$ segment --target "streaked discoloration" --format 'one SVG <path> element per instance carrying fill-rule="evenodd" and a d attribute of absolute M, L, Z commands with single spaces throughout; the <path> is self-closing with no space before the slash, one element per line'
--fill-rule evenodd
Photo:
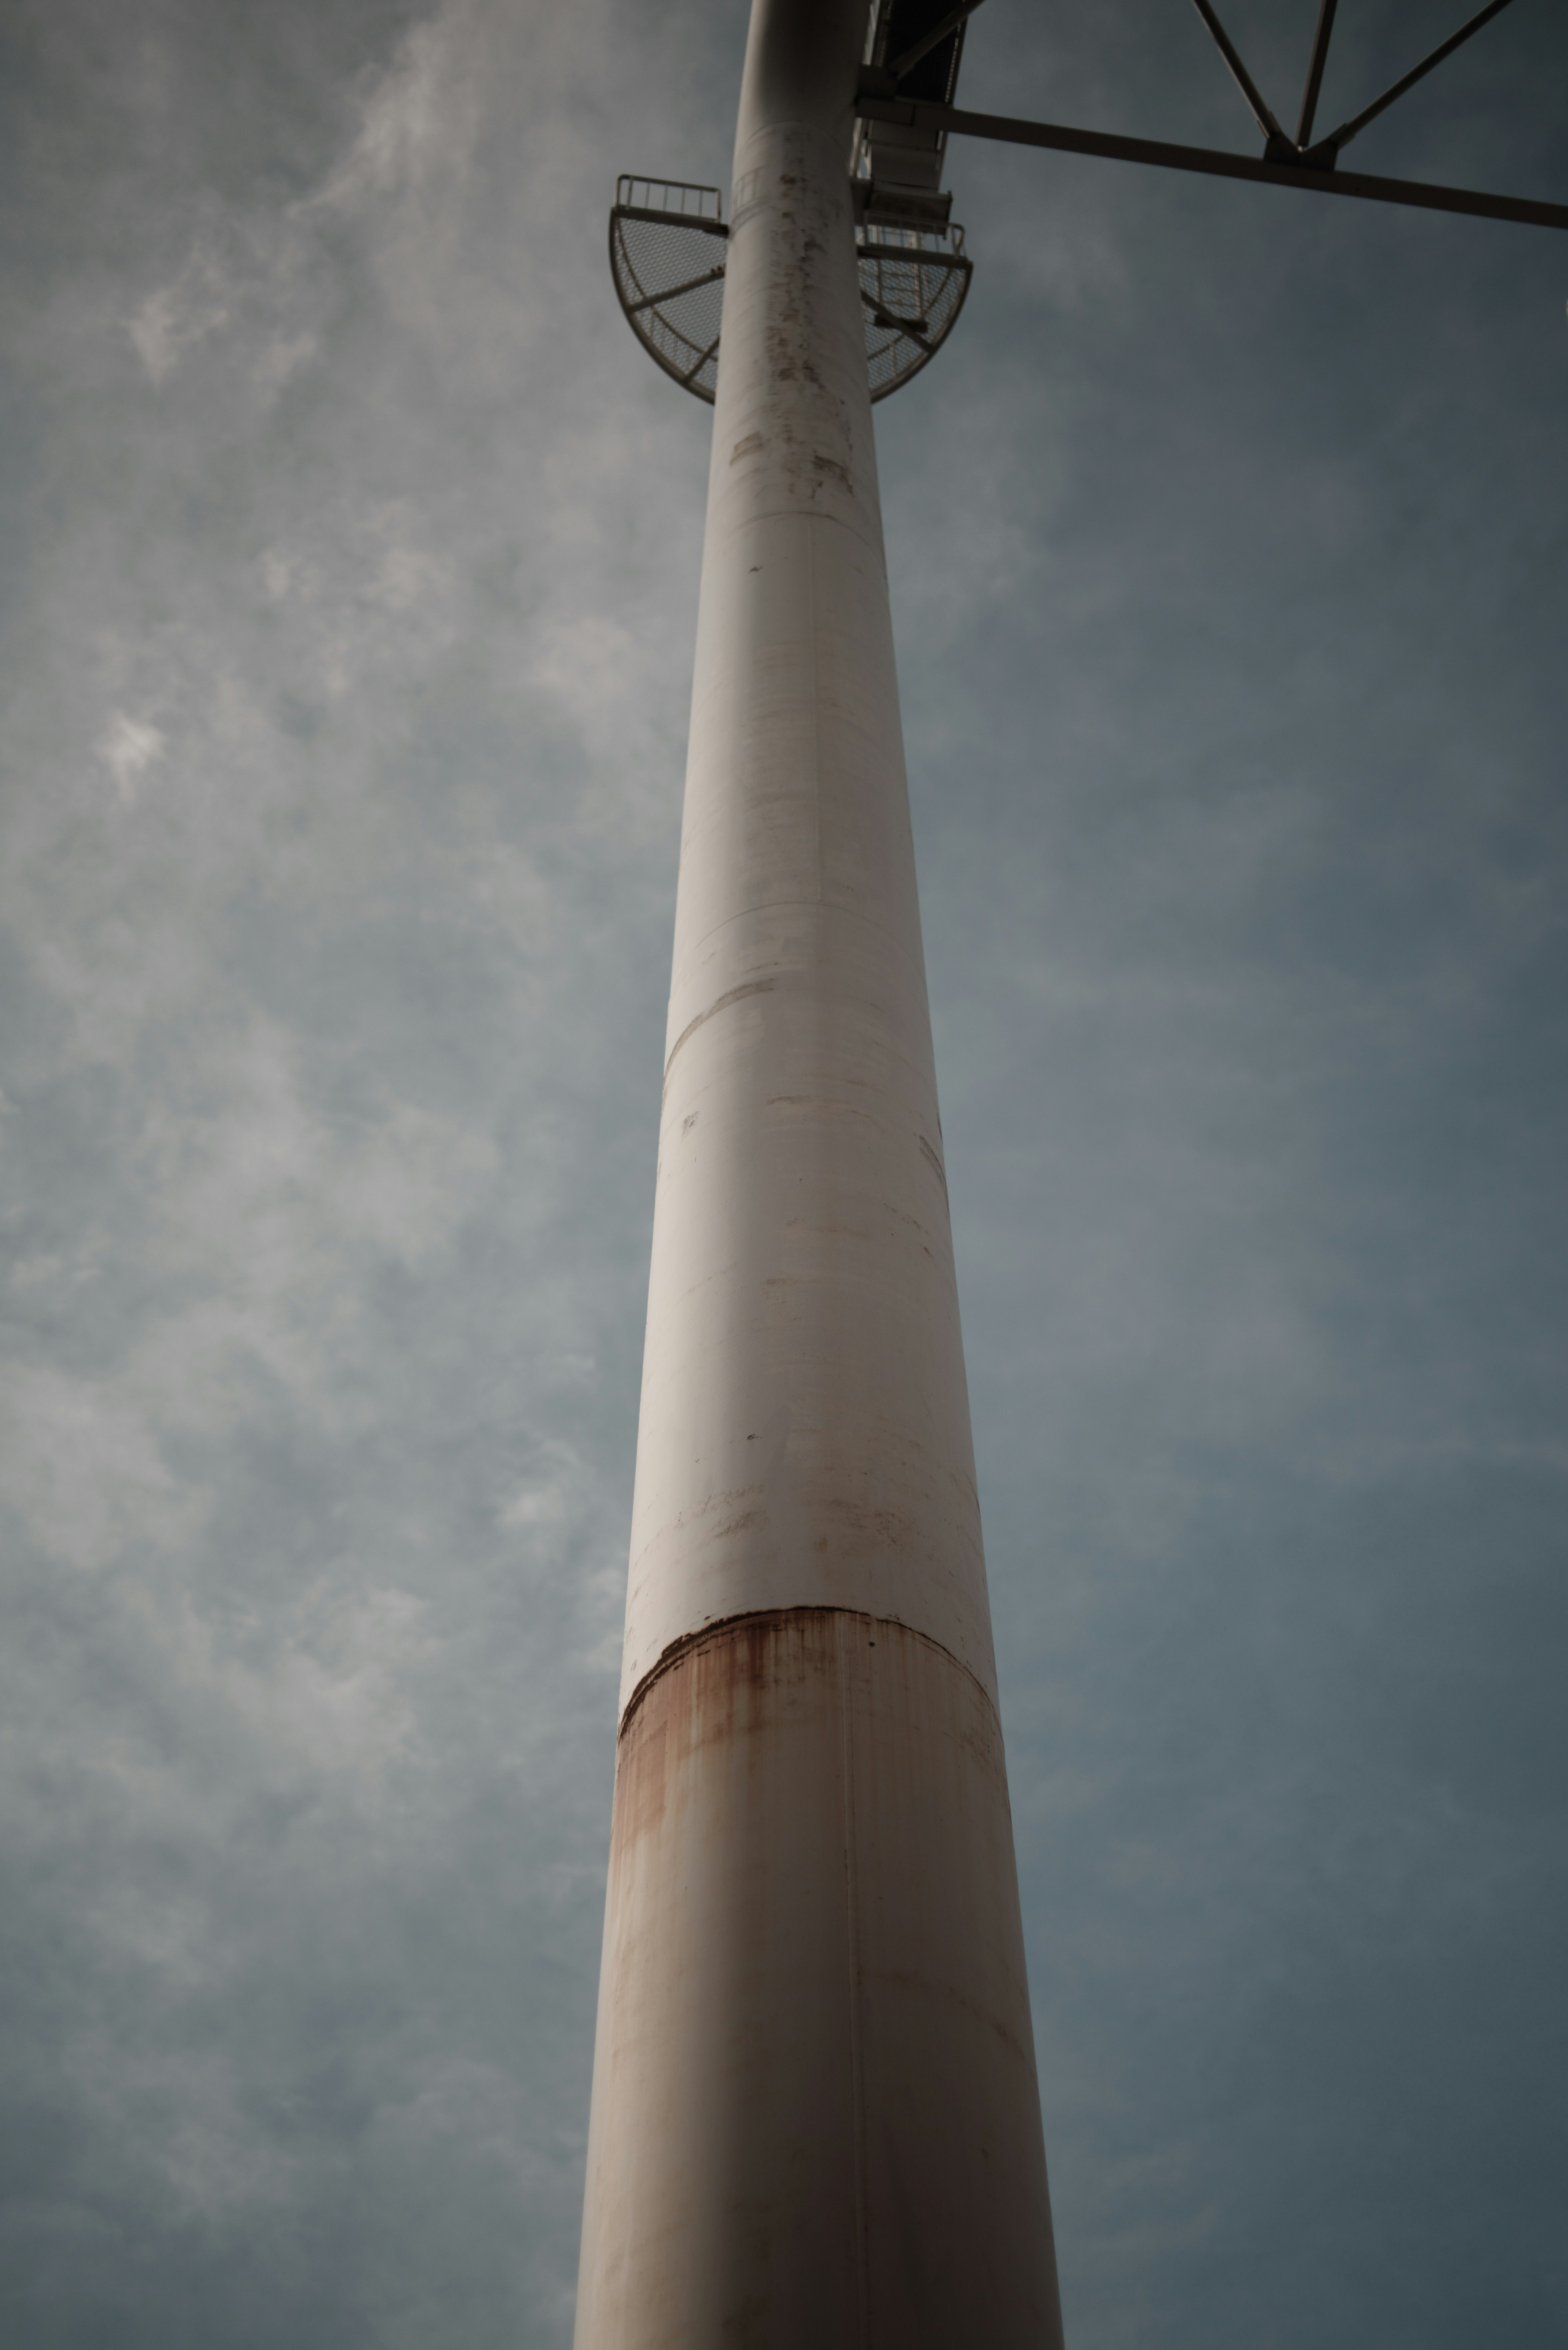
<path fill-rule="evenodd" d="M 583 2279 L 579 2341 L 632 2350 L 701 2350 L 735 2342 L 816 2350 L 1044 2350 L 1061 2342 L 1001 1731 L 990 1695 L 944 1651 L 906 1625 L 809 1607 L 751 1616 L 697 1632 L 656 1666 L 635 1691 L 620 1735 L 597 2062 L 617 2084 L 614 2127 L 596 2122 L 589 2154 L 589 2223 L 603 2254 Z M 671 2261 L 671 2247 L 695 2241 L 711 2262 Z"/>

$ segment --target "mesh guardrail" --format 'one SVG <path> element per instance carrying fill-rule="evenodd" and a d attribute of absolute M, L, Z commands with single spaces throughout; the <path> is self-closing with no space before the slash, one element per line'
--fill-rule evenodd
<path fill-rule="evenodd" d="M 721 192 L 715 188 L 622 175 L 609 222 L 610 261 L 617 294 L 632 329 L 659 365 L 685 389 L 711 404 L 718 381 L 727 231 L 722 220 Z M 950 333 L 966 296 L 971 273 L 961 227 L 921 231 L 883 225 L 859 232 L 858 265 L 869 389 L 873 402 L 886 397 L 925 366 Z"/>

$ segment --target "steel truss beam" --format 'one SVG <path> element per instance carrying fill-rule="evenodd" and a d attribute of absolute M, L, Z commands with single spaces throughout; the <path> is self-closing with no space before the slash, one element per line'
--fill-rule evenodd
<path fill-rule="evenodd" d="M 1568 206 L 1341 171 L 1332 165 L 1242 156 L 1226 151 L 1092 131 L 971 111 L 926 101 L 901 100 L 883 94 L 879 77 L 864 76 L 856 105 L 862 118 L 926 130 L 1143 163 L 1189 172 L 1414 207 L 1568 230 Z"/>

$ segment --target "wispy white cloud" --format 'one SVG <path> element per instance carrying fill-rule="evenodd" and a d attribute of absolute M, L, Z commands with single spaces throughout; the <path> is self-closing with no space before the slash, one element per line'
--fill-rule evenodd
<path fill-rule="evenodd" d="M 131 1544 L 186 1545 L 201 1525 L 207 1497 L 171 1471 L 140 1399 L 117 1382 L 77 1378 L 47 1366 L 12 1365 L 0 1373 L 5 1440 L 0 1457 L 0 1492 L 26 1531 L 50 1555 L 81 1570 L 99 1569 Z"/>
<path fill-rule="evenodd" d="M 0 1858 L 6 1870 L 5 2104 L 40 2116 L 21 2156 L 30 2197 L 7 2257 L 47 2301 L 38 2339 L 254 2331 L 258 2270 L 276 2331 L 316 2341 L 568 2340 L 679 801 L 709 424 L 636 350 L 603 263 L 604 211 L 620 167 L 722 180 L 745 10 L 731 3 L 205 10 L 178 19 L 60 1 L 32 19 L 38 129 L 0 145 L 39 274 L 5 315 L 36 422 L 1 564 L 7 772 L 1 803 L 5 1242 Z M 1554 366 L 1521 244 L 1441 243 L 1428 222 L 1313 226 L 1308 201 L 953 145 L 952 178 L 977 265 L 970 307 L 950 349 L 877 423 L 1070 2338 L 1087 2344 L 1400 2339 L 1544 2270 L 1531 2214 L 1550 2175 L 1536 2076 L 1521 2058 L 1553 2012 L 1542 1856 L 1554 1771 L 1561 1513 Z M 1004 110 L 1181 133 L 1154 112 L 1207 120 L 1201 31 L 1142 11 L 1002 12 L 976 18 L 966 95 Z M 1366 2215 L 1412 2246 L 1395 2308 Z M 1300 2273 L 1303 2210 L 1349 2254 Z"/>
<path fill-rule="evenodd" d="M 212 255 L 198 244 L 177 278 L 149 295 L 127 323 L 127 328 L 152 383 L 161 385 L 173 374 L 184 353 L 226 325 L 231 316 L 230 300 L 223 273 Z"/>
<path fill-rule="evenodd" d="M 313 201 L 348 207 L 365 199 L 421 191 L 437 176 L 461 180 L 471 160 L 483 107 L 483 63 L 493 49 L 493 15 L 466 0 L 447 0 L 432 16 L 409 28 L 390 62 L 371 78 L 361 99 L 359 129 L 349 153 Z"/>
<path fill-rule="evenodd" d="M 138 784 L 144 772 L 161 755 L 167 746 L 164 733 L 146 720 L 136 720 L 122 712 L 116 712 L 96 747 L 99 756 L 109 767 L 122 800 L 129 805 L 135 799 Z"/>

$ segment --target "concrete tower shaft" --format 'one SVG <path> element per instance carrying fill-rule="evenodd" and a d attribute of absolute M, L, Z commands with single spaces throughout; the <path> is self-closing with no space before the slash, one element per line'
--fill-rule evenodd
<path fill-rule="evenodd" d="M 866 0 L 754 0 L 738 130 L 679 886 L 577 2324 L 577 2350 L 840 2350 L 1059 2345 L 1060 2321 L 929 1033 L 847 173 Z"/>

